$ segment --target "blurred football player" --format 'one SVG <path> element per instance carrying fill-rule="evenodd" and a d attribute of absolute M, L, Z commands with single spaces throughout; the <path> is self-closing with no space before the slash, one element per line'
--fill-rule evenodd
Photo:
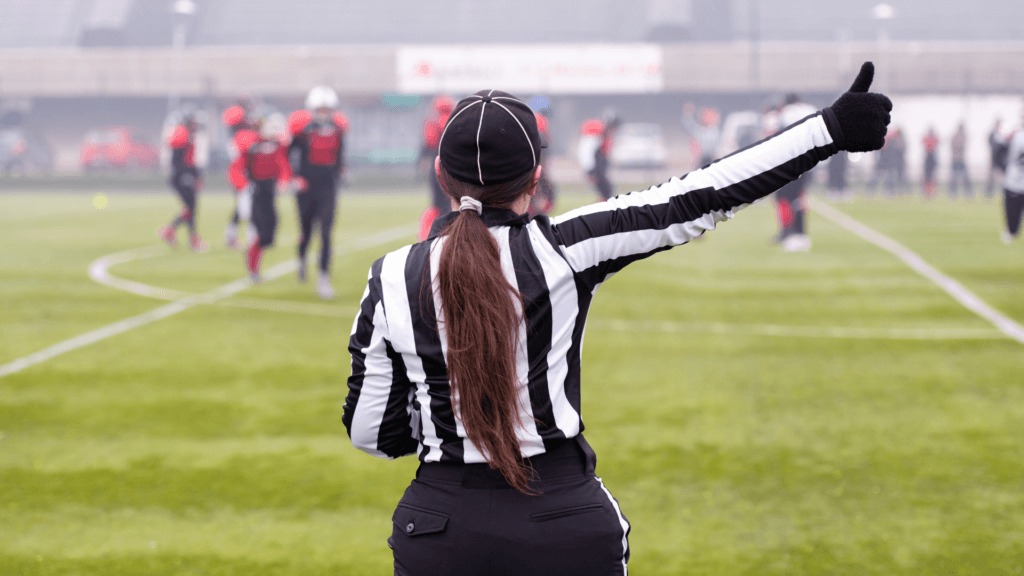
<path fill-rule="evenodd" d="M 545 162 L 547 155 L 541 155 L 541 162 L 543 169 L 537 184 L 536 193 L 532 196 L 528 210 L 529 216 L 548 215 L 554 210 L 557 189 L 549 176 L 550 172 Z M 548 117 L 537 111 L 535 115 L 541 139 L 542 147 L 548 147 L 550 142 L 550 135 Z"/>
<path fill-rule="evenodd" d="M 593 119 L 585 121 L 581 128 L 581 135 L 578 147 L 578 160 L 582 170 L 603 200 L 607 200 L 614 196 L 614 188 L 608 176 L 608 172 L 610 165 L 609 159 L 614 140 L 614 135 L 621 121 L 618 115 L 614 110 L 609 109 L 604 112 L 601 120 Z"/>
<path fill-rule="evenodd" d="M 287 187 L 292 178 L 292 171 L 288 161 L 284 117 L 277 113 L 258 119 L 259 136 L 242 149 L 229 168 L 229 179 L 236 188 L 248 189 L 251 199 L 251 221 L 255 233 L 247 236 L 246 264 L 250 279 L 254 283 L 259 283 L 263 252 L 273 245 L 278 221 L 275 202 L 277 186 Z"/>
<path fill-rule="evenodd" d="M 811 249 L 811 238 L 806 234 L 805 219 L 805 189 L 811 178 L 807 173 L 783 186 L 775 194 L 780 231 L 778 238 L 785 252 L 805 252 Z M 781 108 L 778 113 L 778 123 L 781 129 L 792 125 L 817 112 L 817 108 L 801 101 L 797 94 L 786 94 Z"/>
<path fill-rule="evenodd" d="M 241 98 L 237 104 L 225 110 L 221 119 L 229 131 L 231 138 L 228 148 L 229 159 L 233 163 L 242 150 L 246 149 L 259 137 L 253 129 L 252 115 L 252 101 L 247 98 Z M 235 187 L 235 207 L 228 225 L 225 230 L 225 244 L 235 250 L 238 246 L 238 232 L 240 221 L 249 221 L 251 210 L 250 197 L 246 189 L 247 183 L 242 183 L 240 187 Z M 230 164 L 229 166 L 229 182 L 230 180 Z"/>
<path fill-rule="evenodd" d="M 419 229 L 419 235 L 420 241 L 426 239 L 434 220 L 438 217 L 451 212 L 450 201 L 440 186 L 434 168 L 434 161 L 438 154 L 439 144 L 444 131 L 455 104 L 454 99 L 446 95 L 439 95 L 433 99 L 431 115 L 424 121 L 422 145 L 417 161 L 418 173 L 425 174 L 431 190 L 431 204 L 421 215 Z"/>
<path fill-rule="evenodd" d="M 167 143 L 172 152 L 170 184 L 179 197 L 183 205 L 181 212 L 175 216 L 171 222 L 160 229 L 159 234 L 160 238 L 173 248 L 177 246 L 177 229 L 183 224 L 187 226 L 189 233 L 189 246 L 192 251 L 201 253 L 207 250 L 206 244 L 196 230 L 197 195 L 202 188 L 203 181 L 201 173 L 196 164 L 195 151 L 195 140 L 199 125 L 197 119 L 198 109 L 192 106 L 186 106 L 180 111 L 181 122 L 172 130 L 167 139 Z"/>
<path fill-rule="evenodd" d="M 338 190 L 344 174 L 344 140 L 348 127 L 348 119 L 336 110 L 339 100 L 334 90 L 326 86 L 316 86 L 308 93 L 305 104 L 306 109 L 297 111 L 288 119 L 288 129 L 292 138 L 288 153 L 294 176 L 293 182 L 300 220 L 297 278 L 300 283 L 307 282 L 306 253 L 313 234 L 314 224 L 318 225 L 321 239 L 318 277 L 316 287 L 317 294 L 324 299 L 333 299 L 335 295 L 330 276 L 331 254 L 331 237 L 335 216 Z"/>

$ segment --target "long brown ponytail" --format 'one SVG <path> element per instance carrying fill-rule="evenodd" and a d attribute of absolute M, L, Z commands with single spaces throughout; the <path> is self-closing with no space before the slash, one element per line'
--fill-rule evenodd
<path fill-rule="evenodd" d="M 454 411 L 456 395 L 459 403 L 458 412 L 469 439 L 484 455 L 492 469 L 498 470 L 512 487 L 527 494 L 529 471 L 522 458 L 516 431 L 521 426 L 516 365 L 520 319 L 514 303 L 522 298 L 502 273 L 498 243 L 475 211 L 467 209 L 454 219 L 441 234 L 446 237 L 439 260 L 439 290 L 448 348 L 447 365 Z M 444 188 L 452 198 L 470 196 L 488 206 L 507 208 L 518 198 L 536 185 L 533 171 L 509 183 L 482 187 L 458 181 L 442 168 L 439 175 Z"/>

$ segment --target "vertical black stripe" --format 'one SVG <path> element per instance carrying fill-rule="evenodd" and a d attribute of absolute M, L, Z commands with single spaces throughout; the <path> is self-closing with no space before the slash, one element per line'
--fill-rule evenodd
<path fill-rule="evenodd" d="M 517 283 L 523 302 L 523 311 L 527 334 L 528 386 L 532 408 L 538 431 L 543 440 L 546 450 L 550 450 L 561 444 L 567 437 L 557 426 L 548 387 L 548 363 L 547 358 L 552 346 L 553 320 L 549 291 L 541 264 L 535 253 L 526 227 L 510 227 L 509 232 L 509 246 Z"/>
<path fill-rule="evenodd" d="M 463 439 L 458 436 L 456 421 L 451 401 L 451 391 L 436 321 L 437 317 L 430 285 L 430 250 L 432 242 L 422 242 L 412 246 L 406 260 L 405 273 L 406 286 L 417 354 L 422 362 L 430 401 L 431 417 L 437 436 L 441 441 L 441 462 L 462 462 L 464 453 Z"/>
<path fill-rule="evenodd" d="M 409 393 L 412 389 L 412 385 L 408 378 L 402 355 L 396 352 L 389 341 L 385 340 L 386 353 L 392 365 L 392 383 L 387 403 L 378 433 L 377 449 L 393 459 L 417 451 L 419 443 L 414 437 L 409 416 L 407 411 L 409 404 Z"/>
<path fill-rule="evenodd" d="M 578 314 L 575 319 L 575 325 L 573 329 L 572 342 L 567 353 L 566 359 L 568 369 L 564 384 L 564 392 L 568 401 L 580 418 L 580 424 L 579 433 L 583 432 L 584 428 L 581 409 L 581 353 L 586 320 L 593 297 L 593 286 L 587 286 L 577 279 Z"/>
<path fill-rule="evenodd" d="M 351 439 L 351 426 L 354 413 L 361 392 L 365 370 L 365 355 L 362 350 L 370 345 L 373 333 L 373 317 L 376 306 L 382 299 L 381 276 L 383 257 L 373 263 L 368 281 L 369 292 L 361 304 L 358 318 L 355 329 L 350 339 L 348 348 L 352 358 L 351 374 L 348 380 L 349 391 L 344 406 L 342 419 Z"/>

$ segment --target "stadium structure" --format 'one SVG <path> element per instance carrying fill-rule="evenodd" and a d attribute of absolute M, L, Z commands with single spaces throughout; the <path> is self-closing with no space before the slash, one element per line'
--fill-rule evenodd
<path fill-rule="evenodd" d="M 782 0 L 649 0 L 640 4 L 626 0 L 579 1 L 575 0 L 530 0 L 514 4 L 458 0 L 436 3 L 395 0 L 367 3 L 303 0 L 285 3 L 266 0 L 8 0 L 0 27 L 0 108 L 5 119 L 16 118 L 54 144 L 60 168 L 75 167 L 81 135 L 96 125 L 128 125 L 155 141 L 169 107 L 185 98 L 216 112 L 241 94 L 253 94 L 283 109 L 298 107 L 306 90 L 314 84 L 329 84 L 342 95 L 342 109 L 353 122 L 348 151 L 355 165 L 409 164 L 415 157 L 421 124 L 431 94 L 465 94 L 485 86 L 498 86 L 523 96 L 546 95 L 553 103 L 553 154 L 566 154 L 582 120 L 614 105 L 630 120 L 663 124 L 668 140 L 680 140 L 679 112 L 682 101 L 691 100 L 725 110 L 757 109 L 775 95 L 795 91 L 815 105 L 825 105 L 841 91 L 862 60 L 874 60 L 879 66 L 878 88 L 897 97 L 946 96 L 933 107 L 941 116 L 972 115 L 980 127 L 996 114 L 1011 115 L 1024 85 L 1024 31 L 1016 26 L 1016 3 L 1010 0 L 974 4 L 956 0 L 907 0 L 885 11 L 874 0 L 804 3 L 797 7 Z M 983 162 L 983 129 L 974 130 L 976 161 Z M 971 103 L 962 99 L 967 94 L 1003 97 Z"/>

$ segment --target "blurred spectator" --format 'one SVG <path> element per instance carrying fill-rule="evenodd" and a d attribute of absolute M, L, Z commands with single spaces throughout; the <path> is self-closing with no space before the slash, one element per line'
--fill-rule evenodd
<path fill-rule="evenodd" d="M 1024 214 L 1024 130 L 1016 130 L 1007 140 L 1007 160 L 1003 185 L 1004 189 L 1004 205 L 1006 228 L 1002 235 L 1003 242 L 1009 244 L 1020 236 L 1021 221 Z"/>
<path fill-rule="evenodd" d="M 719 112 L 712 108 L 701 108 L 699 114 L 695 116 L 695 106 L 692 102 L 688 102 L 684 105 L 681 119 L 684 127 L 693 139 L 691 144 L 694 156 L 698 161 L 694 169 L 706 166 L 712 162 L 717 149 L 721 133 L 719 126 Z"/>
<path fill-rule="evenodd" d="M 848 153 L 843 150 L 829 159 L 828 168 L 828 188 L 831 198 L 835 201 L 850 201 L 851 195 L 848 186 L 847 174 L 848 164 Z"/>
<path fill-rule="evenodd" d="M 1001 135 L 1000 130 L 1001 120 L 997 118 L 988 138 L 988 142 L 990 149 L 990 169 L 985 191 L 985 196 L 990 199 L 994 196 L 997 185 L 1001 184 L 1007 165 L 1008 144 Z"/>
<path fill-rule="evenodd" d="M 956 198 L 958 193 L 959 186 L 962 184 L 965 190 L 964 193 L 965 197 L 969 197 L 973 196 L 973 189 L 967 172 L 965 160 L 967 139 L 964 124 L 961 122 L 951 140 L 951 176 L 949 184 L 948 191 L 950 198 Z"/>
<path fill-rule="evenodd" d="M 936 183 L 935 176 L 937 168 L 937 150 L 939 143 L 934 127 L 929 127 L 928 131 L 922 141 L 925 153 L 923 171 L 923 191 L 926 198 L 930 198 L 934 195 L 936 188 Z"/>
<path fill-rule="evenodd" d="M 898 191 L 902 194 L 906 185 L 906 154 L 907 146 L 905 136 L 901 129 L 897 127 L 894 131 L 892 142 L 892 151 L 893 169 L 895 180 L 895 185 Z"/>
<path fill-rule="evenodd" d="M 884 146 L 879 152 L 871 185 L 874 189 L 881 181 L 885 187 L 887 195 L 894 196 L 898 189 L 903 189 L 905 167 L 906 141 L 901 129 L 895 128 L 887 133 Z"/>

